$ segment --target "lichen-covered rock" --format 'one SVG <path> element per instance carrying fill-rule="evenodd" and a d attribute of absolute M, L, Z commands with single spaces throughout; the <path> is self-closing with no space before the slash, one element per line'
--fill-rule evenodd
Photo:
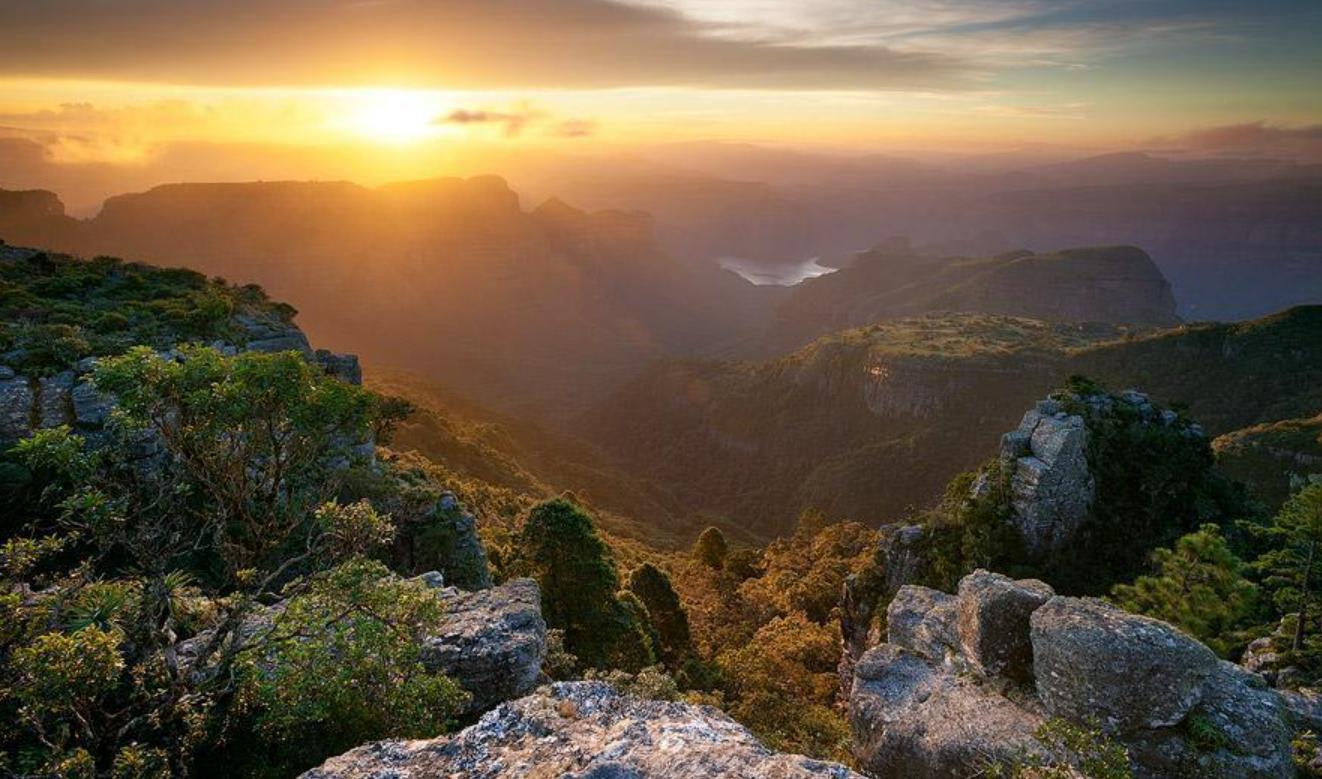
<path fill-rule="evenodd" d="M 930 588 L 914 585 L 907 585 L 899 589 L 888 606 L 886 620 L 888 642 L 918 654 L 934 662 L 943 663 L 959 645 L 957 600 L 953 596 Z"/>
<path fill-rule="evenodd" d="M 1003 676 L 1027 682 L 1032 677 L 1033 653 L 1029 624 L 1031 614 L 1055 595 L 1046 583 L 1035 580 L 1014 580 L 1003 575 L 979 569 L 959 582 L 957 605 L 959 640 L 963 656 L 972 668 L 985 676 Z"/>
<path fill-rule="evenodd" d="M 389 741 L 369 744 L 332 759 L 303 775 L 304 779 L 422 779 L 460 777 L 464 779 L 758 779 L 863 779 L 843 766 L 771 751 L 759 743 L 751 733 L 720 711 L 709 707 L 628 697 L 602 682 L 568 682 L 555 684 L 488 712 L 474 725 L 453 736 L 421 741 Z"/>
<path fill-rule="evenodd" d="M 1056 405 L 1041 405 L 1026 413 L 1018 429 L 1007 435 L 1002 442 L 1003 461 L 1009 472 L 1012 518 L 1022 537 L 1025 549 L 1031 556 L 1040 557 L 1060 548 L 1087 522 L 1095 497 L 1096 486 L 1087 461 L 1088 432 L 1082 416 L 1065 414 Z"/>
<path fill-rule="evenodd" d="M 1013 703 L 985 681 L 951 672 L 893 644 L 883 644 L 867 652 L 856 667 L 849 705 L 854 754 L 863 770 L 879 779 L 957 779 L 978 775 L 991 762 L 1012 760 L 1038 749 L 1033 733 L 1045 721 L 1040 711 Z"/>
<path fill-rule="evenodd" d="M 7 380 L 0 380 L 0 442 L 12 442 L 30 435 L 33 428 L 33 408 L 36 396 L 28 379 L 20 375 Z"/>
<path fill-rule="evenodd" d="M 1095 719 L 1106 733 L 1121 733 L 1171 726 L 1181 722 L 1202 699 L 1207 680 L 1218 668 L 1218 659 L 1210 649 L 1167 623 L 1123 611 L 1100 600 L 1055 597 L 1031 615 L 1032 651 L 1037 690 L 1048 712 L 1079 723 Z"/>
<path fill-rule="evenodd" d="M 73 423 L 74 411 L 69 397 L 74 386 L 74 372 L 64 371 L 55 375 L 40 379 L 38 389 L 38 426 L 45 429 Z"/>
<path fill-rule="evenodd" d="M 99 392 L 90 380 L 84 379 L 74 386 L 70 393 L 74 420 L 79 427 L 86 429 L 95 429 L 104 426 L 115 404 L 114 398 Z"/>
<path fill-rule="evenodd" d="M 1222 661 L 1206 682 L 1201 702 L 1181 726 L 1138 732 L 1131 735 L 1125 742 L 1136 765 L 1139 779 L 1189 776 L 1232 777 L 1239 779 L 1274 779 L 1294 776 L 1291 742 L 1292 734 L 1285 701 L 1256 676 L 1231 663 Z"/>
<path fill-rule="evenodd" d="M 546 626 L 541 614 L 539 586 L 532 579 L 516 579 L 496 587 L 472 592 L 464 592 L 448 588 L 441 591 L 446 607 L 446 618 L 441 632 L 425 640 L 422 656 L 422 663 L 430 669 L 443 671 L 471 694 L 470 712 L 482 712 L 497 703 L 527 694 L 535 688 L 539 680 L 546 647 Z M 423 574 L 429 584 L 440 582 L 440 576 Z"/>

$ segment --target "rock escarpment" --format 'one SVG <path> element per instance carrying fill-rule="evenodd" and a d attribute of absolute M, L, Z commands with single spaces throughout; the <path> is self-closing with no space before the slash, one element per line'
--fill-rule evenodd
<path fill-rule="evenodd" d="M 304 779 L 384 779 L 388 777 L 492 779 L 559 777 L 566 779 L 752 779 L 863 779 L 843 766 L 772 751 L 761 745 L 751 733 L 720 711 L 710 707 L 643 699 L 624 695 L 603 682 L 565 682 L 540 689 L 536 694 L 505 704 L 487 713 L 474 725 L 453 736 L 421 741 L 386 741 L 363 746 L 333 759 L 303 775 Z"/>
<path fill-rule="evenodd" d="M 991 765 L 1047 756 L 1040 729 L 1052 720 L 1097 728 L 1126 749 L 1136 777 L 1291 777 L 1290 718 L 1285 701 L 1256 675 L 1216 658 L 1211 650 L 1166 623 L 1125 612 L 1098 600 L 1055 596 L 1045 584 L 978 571 L 962 580 L 957 596 L 911 585 L 901 588 L 888 608 L 888 641 L 868 651 L 857 665 L 848 706 L 856 755 L 863 769 L 878 777 L 947 779 L 976 775 Z"/>

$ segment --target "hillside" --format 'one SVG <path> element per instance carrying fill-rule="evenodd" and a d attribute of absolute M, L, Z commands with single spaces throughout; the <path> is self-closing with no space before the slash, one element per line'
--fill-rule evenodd
<path fill-rule="evenodd" d="M 1322 473 L 1322 414 L 1311 418 L 1291 419 L 1251 426 L 1219 436 L 1213 443 L 1219 467 L 1230 476 L 1249 485 L 1252 494 L 1266 505 L 1268 510 L 1275 511 L 1296 488 L 1296 481 Z"/>
<path fill-rule="evenodd" d="M 301 323 L 313 339 L 340 344 L 379 364 L 396 365 L 442 378 L 446 384 L 495 408 L 545 419 L 562 419 L 619 385 L 650 360 L 663 355 L 693 354 L 760 327 L 765 306 L 759 290 L 726 271 L 677 263 L 657 246 L 650 216 L 623 211 L 582 212 L 554 199 L 528 211 L 502 179 L 489 176 L 399 183 L 372 189 L 344 182 L 263 182 L 244 184 L 174 184 L 109 199 L 97 218 L 81 222 L 65 218 L 54 195 L 26 195 L 13 214 L 0 212 L 0 224 L 11 243 L 39 237 L 50 246 L 90 256 L 104 254 L 189 266 L 205 274 L 260 284 L 301 311 Z"/>
<path fill-rule="evenodd" d="M 822 334 L 885 320 L 939 311 L 964 311 L 1066 322 L 1095 322 L 1149 326 L 1169 326 L 1178 322 L 1170 286 L 1150 257 L 1136 247 L 1096 247 L 1069 249 L 1043 254 L 1023 250 L 985 258 L 929 256 L 900 242 L 856 255 L 844 269 L 799 284 L 777 308 L 775 321 L 760 347 L 767 354 L 802 345 Z"/>
<path fill-rule="evenodd" d="M 1078 373 L 1116 388 L 1141 387 L 1161 403 L 1178 403 L 1213 436 L 1259 423 L 1310 415 L 1322 406 L 1322 307 L 1302 307 L 1248 323 L 1189 325 L 1142 337 L 1103 325 L 1088 327 L 982 315 L 934 315 L 885 323 L 826 336 L 789 356 L 761 362 L 670 362 L 654 367 L 583 420 L 585 433 L 635 473 L 647 473 L 691 508 L 767 536 L 783 532 L 805 506 L 872 524 L 892 522 L 936 499 L 949 478 L 986 458 L 1029 402 Z"/>

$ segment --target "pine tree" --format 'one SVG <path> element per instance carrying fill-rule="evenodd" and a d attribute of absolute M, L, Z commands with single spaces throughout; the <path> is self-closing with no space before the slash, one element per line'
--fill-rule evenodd
<path fill-rule="evenodd" d="M 693 549 L 694 558 L 713 569 L 721 570 L 728 552 L 728 546 L 722 532 L 717 527 L 708 527 L 699 537 Z"/>
<path fill-rule="evenodd" d="M 1322 484 L 1313 483 L 1305 487 L 1288 500 L 1274 519 L 1268 532 L 1277 543 L 1277 547 L 1259 557 L 1256 564 L 1266 575 L 1266 585 L 1274 591 L 1274 599 L 1280 609 L 1294 614 L 1295 623 L 1291 649 L 1296 652 L 1303 650 L 1312 610 L 1322 584 L 1318 569 L 1322 562 L 1318 555 L 1322 550 Z"/>
<path fill-rule="evenodd" d="M 628 588 L 644 605 L 658 638 L 661 660 L 673 669 L 694 653 L 687 614 L 667 575 L 653 564 L 644 563 L 629 574 Z"/>

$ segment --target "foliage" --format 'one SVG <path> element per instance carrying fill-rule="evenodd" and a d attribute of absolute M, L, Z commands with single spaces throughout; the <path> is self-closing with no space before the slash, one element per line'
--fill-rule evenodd
<path fill-rule="evenodd" d="M 528 516 L 518 538 L 518 571 L 537 579 L 541 587 L 543 615 L 548 625 L 564 631 L 565 648 L 589 667 L 637 670 L 654 662 L 650 647 L 639 645 L 644 638 L 638 615 L 623 604 L 617 596 L 619 579 L 606 547 L 599 536 L 590 517 L 576 505 L 565 499 L 555 499 L 536 506 Z"/>
<path fill-rule="evenodd" d="M 1154 574 L 1138 577 L 1132 584 L 1115 586 L 1111 598 L 1122 608 L 1172 623 L 1210 646 L 1224 657 L 1234 648 L 1232 640 L 1233 631 L 1245 627 L 1245 620 L 1253 617 L 1259 589 L 1245 577 L 1246 567 L 1231 550 L 1217 525 L 1208 524 L 1178 540 L 1173 548 L 1157 549 L 1152 555 Z"/>
<path fill-rule="evenodd" d="M 699 536 L 693 549 L 693 554 L 696 559 L 711 568 L 718 569 L 722 567 L 728 553 L 728 546 L 722 532 L 717 527 L 707 527 Z"/>
<path fill-rule="evenodd" d="M 166 349 L 181 340 L 236 340 L 240 335 L 230 320 L 233 312 L 246 311 L 288 316 L 268 303 L 259 286 L 231 287 L 190 270 L 157 268 L 102 256 L 88 261 L 46 252 L 27 259 L 0 264 L 0 347 L 20 350 L 21 360 L 10 366 L 35 375 L 62 370 L 82 356 L 117 354 L 138 343 Z"/>
<path fill-rule="evenodd" d="M 116 394 L 120 402 L 109 430 L 92 445 L 66 428 L 44 429 L 16 446 L 13 454 L 34 476 L 18 530 L 0 546 L 0 720 L 0 750 L 18 756 L 17 769 L 37 773 L 139 777 L 197 773 L 214 764 L 253 774 L 259 766 L 212 760 L 223 745 L 245 744 L 272 765 L 304 766 L 357 739 L 440 728 L 453 713 L 460 697 L 451 682 L 404 661 L 419 630 L 440 618 L 435 599 L 387 577 L 386 568 L 361 558 L 392 539 L 392 518 L 350 495 L 344 503 L 332 500 L 347 491 L 351 447 L 386 416 L 374 395 L 325 376 L 295 354 L 225 356 L 209 348 L 181 347 L 179 360 L 167 360 L 144 348 L 102 361 L 94 377 L 99 389 Z M 274 631 L 257 629 L 264 604 L 289 599 Z M 324 738 L 288 737 L 314 723 Z M 279 671 L 282 683 L 263 687 L 263 671 Z"/>
<path fill-rule="evenodd" d="M 660 664 L 643 668 L 636 673 L 629 673 L 618 669 L 605 672 L 591 669 L 585 674 L 584 679 L 604 681 L 623 694 L 652 700 L 677 701 L 681 697 L 679 687 L 675 679 Z"/>
<path fill-rule="evenodd" d="M 1311 627 L 1320 616 L 1312 611 L 1322 586 L 1317 569 L 1322 563 L 1318 558 L 1322 541 L 1322 484 L 1315 483 L 1307 485 L 1288 500 L 1264 532 L 1273 541 L 1273 547 L 1257 559 L 1255 565 L 1264 577 L 1264 586 L 1269 590 L 1278 609 L 1293 614 L 1294 632 L 1290 648 L 1295 653 L 1303 651 Z"/>
<path fill-rule="evenodd" d="M 1054 717 L 1041 725 L 1034 735 L 1044 750 L 1039 754 L 1030 754 L 1018 759 L 988 766 L 985 774 L 992 779 L 1129 779 L 1133 776 L 1126 748 L 1106 737 L 1096 725 L 1079 725 Z"/>
<path fill-rule="evenodd" d="M 667 575 L 651 563 L 645 563 L 630 572 L 627 584 L 629 591 L 641 601 L 658 638 L 657 647 L 660 658 L 668 667 L 677 668 L 687 659 L 691 657 L 694 651 L 687 614 Z"/>
<path fill-rule="evenodd" d="M 439 627 L 444 612 L 441 602 L 424 583 L 394 579 L 382 564 L 359 559 L 317 574 L 275 619 L 262 656 L 253 658 L 244 668 L 247 704 L 255 707 L 257 732 L 271 746 L 274 757 L 266 758 L 282 768 L 273 775 L 290 775 L 360 743 L 387 737 L 429 737 L 441 732 L 467 701 L 467 694 L 444 675 L 426 670 L 421 663 L 422 638 Z"/>
<path fill-rule="evenodd" d="M 836 759 L 847 759 L 848 727 L 833 709 L 837 686 L 836 668 L 839 657 L 839 636 L 832 627 L 812 622 L 799 612 L 776 618 L 761 627 L 745 645 L 726 649 L 718 658 L 731 695 L 730 714 L 754 731 L 773 749 L 796 751 Z"/>

